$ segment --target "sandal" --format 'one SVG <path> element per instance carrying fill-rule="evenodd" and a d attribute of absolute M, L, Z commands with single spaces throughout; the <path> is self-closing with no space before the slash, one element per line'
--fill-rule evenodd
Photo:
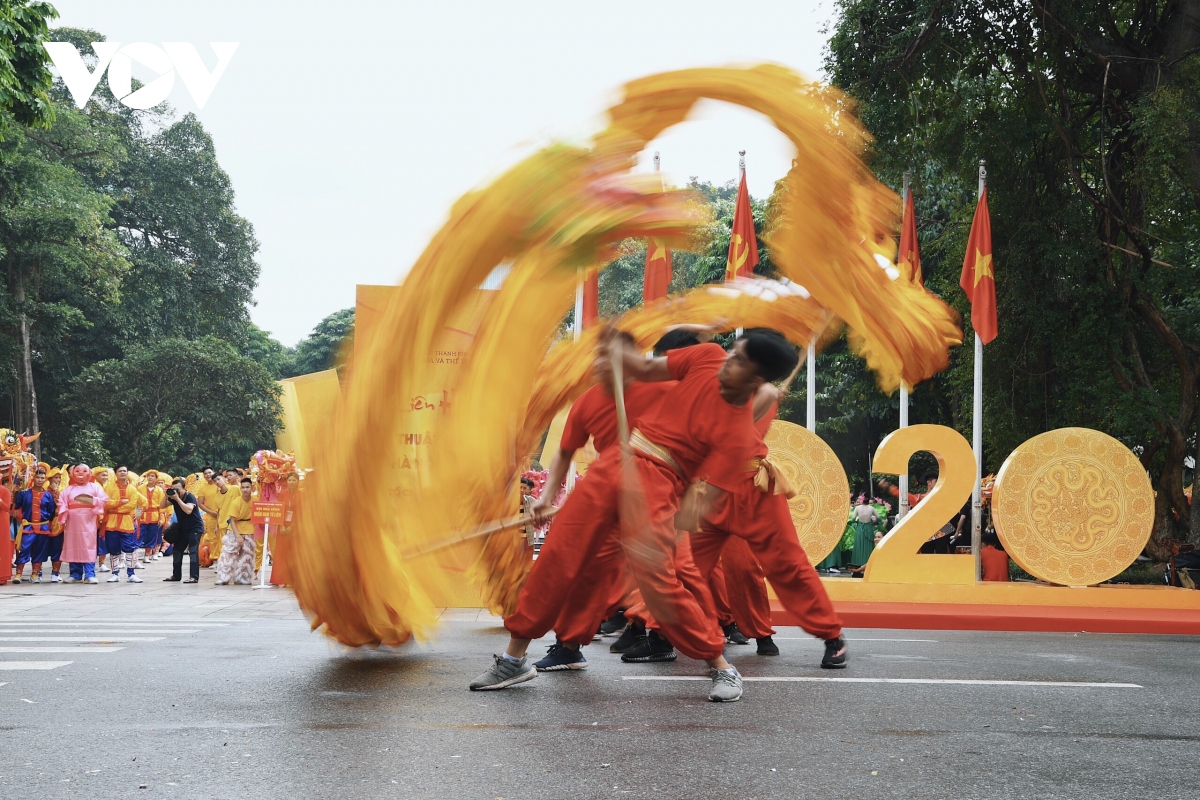
<path fill-rule="evenodd" d="M 184 582 L 182 583 L 195 584 L 199 582 L 197 579 L 188 579 L 181 582 Z"/>

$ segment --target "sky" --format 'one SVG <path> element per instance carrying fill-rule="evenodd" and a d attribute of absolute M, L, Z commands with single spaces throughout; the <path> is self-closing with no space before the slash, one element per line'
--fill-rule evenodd
<path fill-rule="evenodd" d="M 238 212 L 255 226 L 261 272 L 251 319 L 282 342 L 292 346 L 328 314 L 354 305 L 356 284 L 393 284 L 401 280 L 457 199 L 550 140 L 582 142 L 604 126 L 603 112 L 627 80 L 664 70 L 770 61 L 820 78 L 827 27 L 833 13 L 833 0 L 765 2 L 545 2 L 498 0 L 424 2 L 365 0 L 352 4 L 271 0 L 136 2 L 132 0 L 54 0 L 62 26 L 96 29 L 113 42 L 191 42 L 210 69 L 217 60 L 208 42 L 239 42 L 238 48 L 203 109 L 198 109 L 179 79 L 168 100 L 180 114 L 194 110 L 213 137 L 219 162 L 232 178 Z M 738 150 L 745 150 L 750 194 L 764 198 L 794 157 L 789 143 L 760 116 L 724 104 L 706 103 L 688 120 L 649 145 L 639 168 L 649 171 L 655 150 L 670 181 L 681 185 L 692 175 L 719 185 L 738 176 Z M 150 78 L 135 65 L 134 77 Z"/>

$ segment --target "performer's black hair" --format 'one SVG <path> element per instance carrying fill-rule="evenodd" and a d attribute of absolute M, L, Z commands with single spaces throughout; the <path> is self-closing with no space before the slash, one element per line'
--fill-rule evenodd
<path fill-rule="evenodd" d="M 660 357 L 669 351 L 689 347 L 700 343 L 698 336 L 693 332 L 681 329 L 676 329 L 668 332 L 655 343 L 653 350 L 655 356 Z"/>
<path fill-rule="evenodd" d="M 779 381 L 788 376 L 799 362 L 798 350 L 778 331 L 767 328 L 753 328 L 746 330 L 738 340 L 745 342 L 745 352 L 748 359 L 757 365 L 758 374 L 767 382 Z"/>

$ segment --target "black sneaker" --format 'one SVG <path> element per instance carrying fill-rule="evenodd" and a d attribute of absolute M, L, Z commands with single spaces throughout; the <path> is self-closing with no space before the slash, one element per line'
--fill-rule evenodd
<path fill-rule="evenodd" d="M 737 645 L 748 645 L 750 641 L 739 629 L 735 621 L 723 627 L 727 643 Z"/>
<path fill-rule="evenodd" d="M 839 637 L 825 642 L 825 652 L 821 664 L 821 668 L 832 669 L 840 669 L 845 667 L 847 662 L 848 650 L 847 644 L 843 638 Z"/>
<path fill-rule="evenodd" d="M 619 610 L 610 618 L 601 624 L 600 629 L 601 636 L 619 636 L 625 628 L 627 624 L 623 611 Z"/>
<path fill-rule="evenodd" d="M 636 647 L 622 654 L 622 661 L 630 663 L 637 662 L 667 662 L 676 660 L 677 654 L 673 646 L 667 640 L 651 630 L 646 639 Z"/>
<path fill-rule="evenodd" d="M 537 671 L 581 670 L 588 666 L 580 648 L 572 649 L 565 647 L 561 642 L 557 642 L 549 647 L 546 657 L 533 664 Z"/>
<path fill-rule="evenodd" d="M 757 655 L 764 656 L 778 656 L 780 652 L 779 648 L 774 642 L 771 636 L 756 638 L 757 648 Z"/>
<path fill-rule="evenodd" d="M 644 627 L 635 623 L 630 623 L 625 629 L 621 636 L 609 647 L 611 653 L 625 653 L 646 641 L 647 633 Z"/>

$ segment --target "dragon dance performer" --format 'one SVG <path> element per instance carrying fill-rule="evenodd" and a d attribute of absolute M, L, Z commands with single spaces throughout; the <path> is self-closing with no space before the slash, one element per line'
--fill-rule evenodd
<path fill-rule="evenodd" d="M 785 378 L 799 361 L 795 348 L 775 331 L 754 330 L 737 339 L 729 353 L 710 343 L 668 353 L 665 358 L 646 359 L 626 349 L 621 352 L 622 370 L 636 380 L 649 382 L 678 381 L 632 434 L 628 468 L 625 454 L 613 453 L 599 459 L 553 521 L 548 539 L 519 596 L 516 612 L 504 621 L 511 636 L 506 653 L 494 657 L 492 667 L 469 684 L 472 690 L 500 689 L 535 678 L 538 673 L 525 656 L 530 641 L 549 631 L 585 573 L 596 586 L 614 586 L 622 565 L 616 551 L 602 562 L 596 559 L 619 522 L 622 548 L 649 609 L 671 642 L 685 655 L 708 662 L 713 682 L 710 701 L 738 701 L 742 693 L 742 677 L 723 655 L 725 638 L 719 627 L 681 583 L 675 571 L 676 519 L 687 487 L 703 480 L 713 495 L 739 487 L 742 470 L 755 453 L 751 400 L 761 384 Z M 641 496 L 622 496 L 623 472 L 633 472 Z M 555 536 L 578 543 L 575 548 L 554 547 Z M 679 527 L 690 530 L 699 520 L 682 519 Z M 608 356 L 608 338 L 601 345 L 601 364 Z"/>
<path fill-rule="evenodd" d="M 141 545 L 144 550 L 144 562 L 149 563 L 155 559 L 162 544 L 163 514 L 163 506 L 165 502 L 165 489 L 159 486 L 159 474 L 157 470 L 151 469 L 143 473 L 144 485 L 143 494 L 146 500 L 146 507 L 140 521 Z"/>
<path fill-rule="evenodd" d="M 127 582 L 134 583 L 144 582 L 136 575 L 137 555 L 141 540 L 135 530 L 135 525 L 146 506 L 146 498 L 129 479 L 128 467 L 120 466 L 116 470 L 115 477 L 103 488 L 107 495 L 105 529 L 105 546 L 110 557 L 112 573 L 107 582 L 114 583 L 120 580 L 120 570 L 123 561 L 127 570 Z"/>
<path fill-rule="evenodd" d="M 565 477 L 576 452 L 592 439 L 595 449 L 610 458 L 618 457 L 618 423 L 615 401 L 609 384 L 599 382 L 583 393 L 572 406 L 565 424 L 559 448 L 552 457 L 544 490 L 530 511 L 538 523 L 544 520 Z M 593 617 L 622 602 L 627 606 L 635 604 L 640 598 L 631 579 L 626 573 L 613 592 L 599 591 L 587 575 L 580 582 L 578 600 L 564 604 L 563 613 L 553 626 L 559 637 L 546 656 L 533 666 L 540 671 L 578 670 L 586 668 L 587 662 L 579 647 L 591 641 L 596 627 Z M 642 383 L 626 380 L 624 398 L 626 414 L 632 424 L 636 424 L 657 405 L 672 384 L 666 383 Z M 602 561 L 613 554 L 620 558 L 619 536 L 615 534 L 604 543 L 605 550 L 597 558 Z M 617 333 L 626 347 L 633 348 L 637 345 L 629 335 Z M 556 546 L 575 546 L 571 541 Z"/>
<path fill-rule="evenodd" d="M 711 567 L 724 552 L 729 553 L 730 539 L 740 539 L 747 545 L 752 558 L 770 581 L 784 606 L 797 617 L 802 629 L 826 642 L 822 668 L 842 668 L 846 665 L 847 647 L 841 636 L 842 626 L 825 589 L 799 542 L 785 492 L 769 460 L 764 437 L 771 421 L 775 418 L 782 392 L 775 386 L 762 386 L 756 400 L 769 408 L 754 424 L 756 443 L 755 456 L 736 489 L 717 500 L 712 511 L 703 518 L 700 532 L 692 536 L 694 558 L 701 571 Z M 758 601 L 746 602 L 743 612 L 747 633 L 758 640 L 760 652 L 777 655 L 769 613 L 763 613 L 764 586 Z M 744 594 L 738 601 L 744 602 L 750 599 Z"/>
<path fill-rule="evenodd" d="M 47 559 L 52 563 L 51 582 L 60 582 L 62 543 L 61 536 L 53 534 L 51 526 L 56 513 L 56 498 L 46 485 L 49 468 L 47 464 L 38 464 L 31 487 L 18 492 L 14 500 L 14 506 L 20 509 L 22 537 L 31 540 L 28 557 L 23 551 L 20 557 L 32 563 L 31 572 L 31 582 L 40 583 L 42 566 Z M 18 575 L 24 562 L 18 560 Z"/>
<path fill-rule="evenodd" d="M 96 529 L 108 499 L 105 489 L 93 481 L 92 471 L 85 463 L 72 467 L 69 471 L 69 484 L 60 494 L 57 512 L 57 518 L 63 526 L 63 548 L 62 557 L 69 565 L 71 583 L 85 582 L 94 584 L 98 582 L 96 576 L 97 544 Z"/>

